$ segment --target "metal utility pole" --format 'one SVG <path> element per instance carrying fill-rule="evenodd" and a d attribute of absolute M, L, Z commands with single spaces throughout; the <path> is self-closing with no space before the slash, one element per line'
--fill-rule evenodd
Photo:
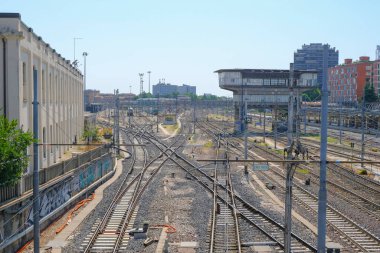
<path fill-rule="evenodd" d="M 266 110 L 264 107 L 264 112 L 263 127 L 263 140 L 265 144 L 266 138 L 265 140 L 266 128 Z"/>
<path fill-rule="evenodd" d="M 140 95 L 144 94 L 143 93 L 143 81 L 144 83 L 143 79 L 144 73 L 139 73 L 140 81 Z"/>
<path fill-rule="evenodd" d="M 275 119 L 274 126 L 274 148 L 277 149 L 277 120 L 278 106 L 277 89 L 275 91 L 275 112 L 274 121 Z"/>
<path fill-rule="evenodd" d="M 120 128 L 119 123 L 119 104 L 120 106 L 119 99 L 119 91 L 118 88 L 115 92 L 115 108 L 116 108 L 114 117 L 115 133 L 115 144 L 117 147 L 116 153 L 119 155 L 120 153 L 120 139 L 119 132 Z"/>
<path fill-rule="evenodd" d="M 284 252 L 287 253 L 291 253 L 291 246 L 292 214 L 292 186 L 293 178 L 295 171 L 295 164 L 293 163 L 289 163 L 287 164 L 286 185 L 285 206 L 285 217 L 284 238 Z M 290 147 L 288 150 L 287 157 L 288 161 L 293 159 L 293 154 L 292 156 L 294 142 L 292 142 Z"/>
<path fill-rule="evenodd" d="M 241 96 L 240 107 L 239 105 L 240 109 L 240 133 L 242 133 L 243 132 L 245 127 L 244 122 L 244 103 L 243 86 L 243 79 L 241 76 Z"/>
<path fill-rule="evenodd" d="M 301 123 L 300 107 L 301 103 L 301 95 L 300 97 L 299 92 L 297 89 L 296 94 L 295 100 L 296 104 L 296 122 L 295 120 L 296 126 L 296 139 L 297 143 L 299 142 L 301 129 L 300 127 Z"/>
<path fill-rule="evenodd" d="M 157 102 L 157 110 L 156 125 L 156 131 L 158 134 L 159 130 L 159 126 L 158 128 L 159 124 L 159 103 L 160 93 L 158 93 Z"/>
<path fill-rule="evenodd" d="M 307 114 L 306 109 L 303 110 L 304 114 L 304 132 L 305 136 L 307 132 L 307 124 L 306 126 L 307 120 Z"/>
<path fill-rule="evenodd" d="M 289 95 L 288 114 L 288 128 L 287 137 L 288 145 L 290 145 L 293 140 L 293 127 L 294 121 L 293 123 L 294 115 L 294 93 L 293 89 L 294 75 L 294 68 L 293 63 L 290 63 L 290 75 L 289 82 L 290 80 L 289 87 L 290 92 Z"/>
<path fill-rule="evenodd" d="M 248 156 L 248 151 L 247 134 L 248 129 L 247 124 L 247 101 L 245 101 L 245 107 L 244 113 L 245 111 L 245 115 L 244 120 L 245 118 L 244 125 L 244 159 L 247 160 Z M 246 174 L 248 170 L 247 165 L 245 162 L 244 169 L 244 170 Z"/>
<path fill-rule="evenodd" d="M 129 86 L 130 90 L 129 88 L 130 94 L 132 93 L 131 90 L 131 85 Z"/>
<path fill-rule="evenodd" d="M 33 213 L 34 235 L 34 252 L 39 253 L 40 245 L 40 207 L 39 184 L 39 146 L 37 142 L 34 142 L 33 147 L 33 153 L 34 151 L 33 160 Z M 33 87 L 34 91 L 33 110 L 33 136 L 36 141 L 39 137 L 39 126 L 38 103 L 38 73 L 36 69 L 33 69 Z"/>
<path fill-rule="evenodd" d="M 194 99 L 193 104 L 193 134 L 195 134 L 196 117 L 196 99 Z"/>
<path fill-rule="evenodd" d="M 328 93 L 327 78 L 324 74 L 323 79 L 322 87 L 321 116 L 321 139 L 320 158 L 321 162 L 320 167 L 320 184 L 318 200 L 318 253 L 324 253 L 326 249 L 326 218 L 327 196 L 326 184 L 327 154 L 327 144 L 328 122 Z M 327 60 L 328 56 L 328 52 L 325 48 L 324 52 L 323 63 L 323 68 L 327 69 L 328 64 Z"/>
<path fill-rule="evenodd" d="M 146 72 L 148 73 L 148 86 L 149 84 L 148 88 L 149 86 L 148 93 L 151 93 L 150 78 L 151 71 Z"/>
<path fill-rule="evenodd" d="M 178 107 L 178 96 L 176 96 L 175 101 L 175 122 L 177 122 Z"/>
<path fill-rule="evenodd" d="M 339 143 L 342 144 L 342 113 L 341 115 L 342 107 L 342 101 L 340 101 L 339 116 Z"/>
<path fill-rule="evenodd" d="M 363 89 L 362 109 L 361 114 L 361 161 L 363 162 L 364 158 L 364 154 L 365 150 L 364 149 L 365 145 L 364 141 L 365 135 L 365 102 L 366 104 L 365 97 L 365 89 Z M 365 166 L 362 162 L 361 164 L 362 169 Z"/>

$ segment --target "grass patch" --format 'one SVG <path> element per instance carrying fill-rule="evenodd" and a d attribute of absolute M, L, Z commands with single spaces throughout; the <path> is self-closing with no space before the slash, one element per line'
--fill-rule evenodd
<path fill-rule="evenodd" d="M 375 147 L 371 148 L 371 151 L 374 152 L 378 152 L 378 148 L 373 148 Z"/>
<path fill-rule="evenodd" d="M 231 120 L 231 117 L 227 117 L 223 115 L 217 114 L 208 114 L 207 117 L 210 120 L 222 121 L 226 121 Z"/>
<path fill-rule="evenodd" d="M 327 137 L 327 142 L 332 144 L 337 143 L 338 143 L 338 139 L 333 137 Z M 321 139 L 320 135 L 319 134 L 312 136 L 306 136 L 309 137 L 315 140 L 320 141 Z"/>
<path fill-rule="evenodd" d="M 305 169 L 297 168 L 296 171 L 297 172 L 301 174 L 308 174 L 311 172 L 307 169 Z"/>
<path fill-rule="evenodd" d="M 358 174 L 361 175 L 368 175 L 368 174 L 367 170 L 363 169 L 359 170 Z"/>
<path fill-rule="evenodd" d="M 212 148 L 213 146 L 213 142 L 210 140 L 208 140 L 203 146 L 206 148 Z"/>
<path fill-rule="evenodd" d="M 173 124 L 175 125 L 163 125 L 163 126 L 167 131 L 172 132 L 176 131 L 178 128 L 178 124 Z"/>
<path fill-rule="evenodd" d="M 276 153 L 280 155 L 284 155 L 284 151 L 281 149 L 274 149 L 275 153 Z"/>

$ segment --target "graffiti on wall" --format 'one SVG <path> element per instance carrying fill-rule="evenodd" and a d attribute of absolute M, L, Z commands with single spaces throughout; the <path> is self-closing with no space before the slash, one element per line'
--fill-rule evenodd
<path fill-rule="evenodd" d="M 98 161 L 96 165 L 97 175 L 97 176 L 99 179 L 102 175 L 102 162 Z"/>
<path fill-rule="evenodd" d="M 87 187 L 102 176 L 102 170 L 104 174 L 110 170 L 111 166 L 111 159 L 107 157 L 101 161 L 97 161 L 96 164 L 92 164 L 82 170 L 71 178 L 55 186 L 49 188 L 41 192 L 40 197 L 40 218 L 42 218 L 49 214 L 69 200 L 73 196 L 79 192 Z M 31 225 L 33 224 L 33 209 L 31 208 L 29 212 L 28 218 L 26 224 Z M 100 167 L 100 173 L 98 172 Z"/>
<path fill-rule="evenodd" d="M 40 196 L 40 207 L 41 205 L 40 212 L 40 218 L 44 217 L 50 213 L 70 199 L 72 195 L 71 188 L 71 181 L 73 180 L 67 180 L 57 186 L 53 188 L 50 188 L 42 192 Z M 27 223 L 29 224 L 33 224 L 33 210 L 32 208 L 28 216 L 28 220 Z"/>
<path fill-rule="evenodd" d="M 79 179 L 80 189 L 83 189 L 90 185 L 93 181 L 94 183 L 95 175 L 95 167 L 92 163 L 87 169 L 81 171 L 81 172 L 79 175 Z"/>
<path fill-rule="evenodd" d="M 103 163 L 103 173 L 108 173 L 106 172 L 110 171 L 111 167 L 111 160 L 110 158 L 106 158 Z"/>

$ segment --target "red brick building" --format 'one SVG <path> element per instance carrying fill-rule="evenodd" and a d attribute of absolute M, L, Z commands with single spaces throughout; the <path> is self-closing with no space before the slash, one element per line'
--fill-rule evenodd
<path fill-rule="evenodd" d="M 372 83 L 372 79 L 373 73 L 374 62 L 369 60 L 371 59 L 366 56 L 361 56 L 358 61 L 353 62 L 352 59 L 345 59 L 344 64 L 338 65 L 329 69 L 328 74 L 329 100 L 330 103 L 338 103 L 342 102 L 345 103 L 356 102 L 360 100 L 363 95 L 364 88 L 367 83 Z M 377 86 L 375 86 L 376 94 L 378 91 Z"/>

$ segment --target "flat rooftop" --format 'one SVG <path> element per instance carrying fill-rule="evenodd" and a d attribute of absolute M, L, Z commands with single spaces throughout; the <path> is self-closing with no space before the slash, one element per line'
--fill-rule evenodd
<path fill-rule="evenodd" d="M 267 77 L 274 78 L 289 78 L 290 74 L 290 70 L 280 69 L 220 69 L 213 72 L 215 73 L 232 72 L 236 72 L 241 73 L 243 78 L 263 78 Z M 294 70 L 294 77 L 297 78 L 302 74 L 307 73 L 319 73 L 315 70 Z"/>

